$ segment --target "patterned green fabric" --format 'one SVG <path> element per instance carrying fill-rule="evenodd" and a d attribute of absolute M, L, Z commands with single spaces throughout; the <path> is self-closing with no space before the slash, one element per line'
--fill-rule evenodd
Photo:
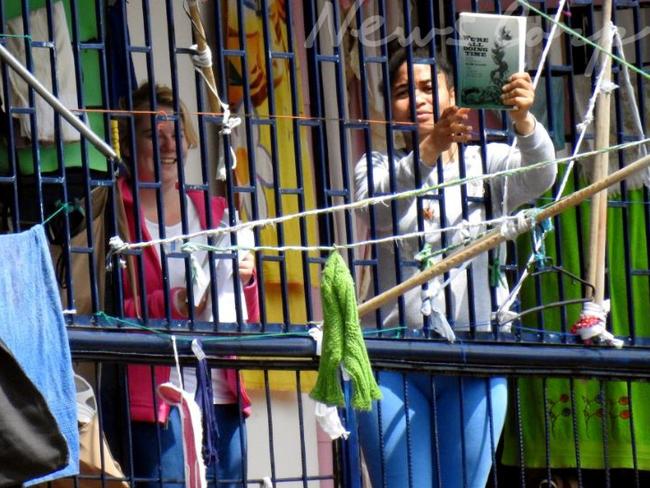
<path fill-rule="evenodd" d="M 335 251 L 329 257 L 323 272 L 321 284 L 321 294 L 324 320 L 322 350 L 316 384 L 310 394 L 313 399 L 329 405 L 344 406 L 344 398 L 339 379 L 339 367 L 342 362 L 353 383 L 352 407 L 361 410 L 371 410 L 372 401 L 380 398 L 381 394 L 372 372 L 359 320 L 354 282 L 347 266 L 339 253 Z"/>
<path fill-rule="evenodd" d="M 579 467 L 596 469 L 605 467 L 604 453 L 607 449 L 609 468 L 633 468 L 632 441 L 634 437 L 638 468 L 650 470 L 650 383 L 602 382 L 577 378 L 573 379 L 573 401 L 570 379 L 534 379 L 518 380 L 524 460 L 526 467 L 543 467 L 547 466 L 546 438 L 551 468 L 576 467 L 576 443 L 579 448 Z M 608 285 L 612 308 L 611 315 L 614 335 L 624 338 L 630 334 L 630 321 L 634 322 L 637 337 L 650 337 L 650 294 L 649 277 L 640 275 L 631 276 L 625 271 L 628 266 L 636 270 L 648 270 L 648 250 L 645 227 L 647 223 L 642 190 L 628 192 L 629 207 L 610 206 L 608 213 Z M 582 277 L 579 252 L 577 212 L 581 212 L 583 249 L 588 249 L 589 205 L 584 203 L 579 209 L 566 212 L 560 220 L 562 242 L 561 256 L 557 251 L 554 232 L 547 237 L 547 253 L 558 264 Z M 511 388 L 510 411 L 504 434 L 503 464 L 520 465 L 520 445 L 517 432 L 516 403 L 516 388 Z M 525 316 L 524 327 L 544 326 L 548 330 L 559 330 L 562 313 L 566 313 L 568 328 L 577 320 L 582 306 L 571 306 L 564 309 L 554 308 L 543 313 Z M 559 278 L 555 273 L 541 276 L 539 283 L 542 303 L 558 301 Z M 522 293 L 522 309 L 536 304 L 534 280 L 529 279 Z M 565 277 L 562 282 L 566 299 L 583 297 L 580 285 Z M 531 247 L 520 246 L 521 255 L 528 257 Z M 625 262 L 625 247 L 630 250 L 630 263 Z M 625 242 L 623 228 L 627 229 L 630 242 Z"/>

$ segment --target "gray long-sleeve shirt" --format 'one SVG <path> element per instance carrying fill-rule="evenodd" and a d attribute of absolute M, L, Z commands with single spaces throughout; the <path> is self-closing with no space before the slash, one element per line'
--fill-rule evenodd
<path fill-rule="evenodd" d="M 426 239 L 435 249 L 441 248 L 441 235 L 435 230 L 463 224 L 464 219 L 472 224 L 483 222 L 486 217 L 485 204 L 480 201 L 485 189 L 483 180 L 464 184 L 468 198 L 464 218 L 461 188 L 458 184 L 444 189 L 444 215 L 441 219 L 441 206 L 438 200 L 423 200 L 424 230 L 428 232 Z M 547 132 L 540 123 L 536 123 L 534 131 L 526 136 L 517 136 L 517 146 L 508 162 L 509 145 L 491 142 L 487 146 L 487 173 L 493 173 L 555 158 L 554 148 Z M 361 199 L 391 192 L 390 159 L 385 153 L 373 152 L 360 159 L 355 168 L 356 198 Z M 508 177 L 508 200 L 506 208 L 510 211 L 542 194 L 553 184 L 556 173 L 555 164 Z M 393 229 L 391 204 L 374 205 L 376 237 L 406 234 L 417 230 L 417 203 L 415 198 L 396 200 L 397 229 Z M 485 252 L 472 260 L 471 267 L 474 295 L 475 326 L 477 331 L 489 331 L 492 309 L 490 297 L 488 256 Z M 455 330 L 468 330 L 470 323 L 470 304 L 468 300 L 468 272 L 458 272 L 450 285 L 451 314 L 446 311 L 444 290 L 437 293 L 433 299 L 434 307 L 446 314 Z M 381 308 L 381 321 L 384 328 L 407 324 L 410 328 L 419 328 L 423 324 L 421 289 L 417 287 L 404 295 L 405 317 L 399 317 L 397 300 Z M 394 243 L 377 244 L 377 248 L 379 293 L 398 284 Z M 398 151 L 393 159 L 396 193 L 415 188 L 414 156 L 412 152 Z M 460 178 L 459 163 L 453 160 L 444 164 L 440 181 L 437 168 L 419 164 L 422 186 L 430 186 Z M 419 271 L 413 257 L 420 251 L 418 238 L 399 240 L 401 280 L 404 281 Z M 483 171 L 479 146 L 467 146 L 464 151 L 465 177 L 481 175 Z M 503 214 L 504 177 L 489 180 L 493 218 Z M 446 231 L 446 246 L 461 242 L 467 238 L 467 230 Z M 499 303 L 507 297 L 508 289 L 504 284 L 497 286 L 497 299 Z M 443 281 L 442 277 L 437 277 L 428 285 L 436 293 Z M 376 325 L 375 315 L 364 317 L 366 325 Z M 368 171 L 372 171 L 373 189 L 369 190 Z M 468 227 L 475 236 L 480 228 L 472 226 Z M 363 210 L 360 214 L 367 220 L 369 210 Z"/>

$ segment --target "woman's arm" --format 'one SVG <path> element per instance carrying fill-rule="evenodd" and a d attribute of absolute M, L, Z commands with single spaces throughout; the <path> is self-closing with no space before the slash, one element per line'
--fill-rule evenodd
<path fill-rule="evenodd" d="M 555 151 L 551 140 L 546 130 L 529 111 L 534 101 L 534 90 L 532 82 L 528 73 L 515 73 L 503 88 L 502 102 L 515 108 L 510 113 L 517 141 L 517 148 L 511 151 L 509 146 L 504 144 L 488 144 L 488 171 L 492 173 L 534 164 L 543 161 L 551 161 L 555 159 Z M 555 163 L 540 168 L 508 177 L 508 199 L 506 207 L 508 211 L 512 211 L 524 203 L 538 197 L 550 188 L 555 180 L 557 171 Z M 503 203 L 505 178 L 499 178 L 492 183 L 494 201 Z"/>

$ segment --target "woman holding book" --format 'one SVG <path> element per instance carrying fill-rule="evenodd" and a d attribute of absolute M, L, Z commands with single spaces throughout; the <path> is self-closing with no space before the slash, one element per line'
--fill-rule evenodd
<path fill-rule="evenodd" d="M 372 412 L 359 417 L 360 438 L 373 486 L 457 486 L 484 487 L 504 421 L 507 399 L 506 379 L 502 378 L 462 378 L 382 371 L 378 376 L 383 398 Z M 528 73 L 515 73 L 503 87 L 503 103 L 512 107 L 510 115 L 518 145 L 508 161 L 509 145 L 492 143 L 486 146 L 487 159 L 483 165 L 480 146 L 462 146 L 470 140 L 472 128 L 468 123 L 468 109 L 456 107 L 451 68 L 439 56 L 437 60 L 437 84 L 432 78 L 430 65 L 412 65 L 413 78 L 409 80 L 406 53 L 403 49 L 392 56 L 389 63 L 392 118 L 395 122 L 416 123 L 419 161 L 415 161 L 413 142 L 407 137 L 406 147 L 396 150 L 394 154 L 367 153 L 355 167 L 356 197 L 360 199 L 392 191 L 400 192 L 420 186 L 429 186 L 459 178 L 492 173 L 555 158 L 553 145 L 545 129 L 529 112 L 534 100 L 533 86 Z M 507 286 L 502 283 L 490 289 L 488 255 L 475 257 L 468 270 L 452 270 L 449 290 L 441 290 L 442 278 L 433 279 L 426 289 L 411 290 L 403 296 L 403 307 L 396 301 L 382 307 L 379 315 L 382 326 L 388 328 L 403 324 L 412 329 L 420 329 L 427 320 L 435 319 L 444 331 L 448 319 L 453 331 L 491 331 L 492 290 L 497 302 L 507 297 Z M 423 220 L 427 243 L 435 250 L 464 242 L 486 218 L 486 193 L 484 182 L 444 188 L 444 201 L 424 200 L 420 211 L 417 199 L 399 199 L 393 205 L 377 205 L 372 209 L 377 237 L 400 235 L 418 230 L 418 218 Z M 554 164 L 508 177 L 508 192 L 503 178 L 487 179 L 493 216 L 501 216 L 504 207 L 511 210 L 540 195 L 553 184 L 556 172 Z M 379 293 L 418 273 L 413 259 L 420 250 L 417 238 L 399 242 L 399 267 L 394 243 L 377 244 Z M 460 225 L 460 230 L 445 233 L 443 239 L 438 229 Z M 413 85 L 415 120 L 411 117 L 410 81 Z M 440 116 L 435 119 L 435 86 Z M 415 51 L 414 57 L 429 57 L 428 53 Z M 431 316 L 422 315 L 427 301 Z"/>

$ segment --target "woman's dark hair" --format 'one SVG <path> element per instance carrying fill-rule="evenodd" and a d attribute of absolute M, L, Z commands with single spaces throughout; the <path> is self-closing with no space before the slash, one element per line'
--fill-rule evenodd
<path fill-rule="evenodd" d="M 388 87 L 392 88 L 396 79 L 398 71 L 407 60 L 408 52 L 406 48 L 401 47 L 390 55 L 388 65 L 390 82 Z M 444 73 L 448 88 L 453 87 L 453 70 L 446 57 L 442 53 L 438 51 L 435 56 L 435 66 L 437 74 Z M 412 50 L 412 58 L 431 58 L 429 50 L 423 47 L 418 47 Z M 383 86 L 379 88 L 383 91 Z"/>

